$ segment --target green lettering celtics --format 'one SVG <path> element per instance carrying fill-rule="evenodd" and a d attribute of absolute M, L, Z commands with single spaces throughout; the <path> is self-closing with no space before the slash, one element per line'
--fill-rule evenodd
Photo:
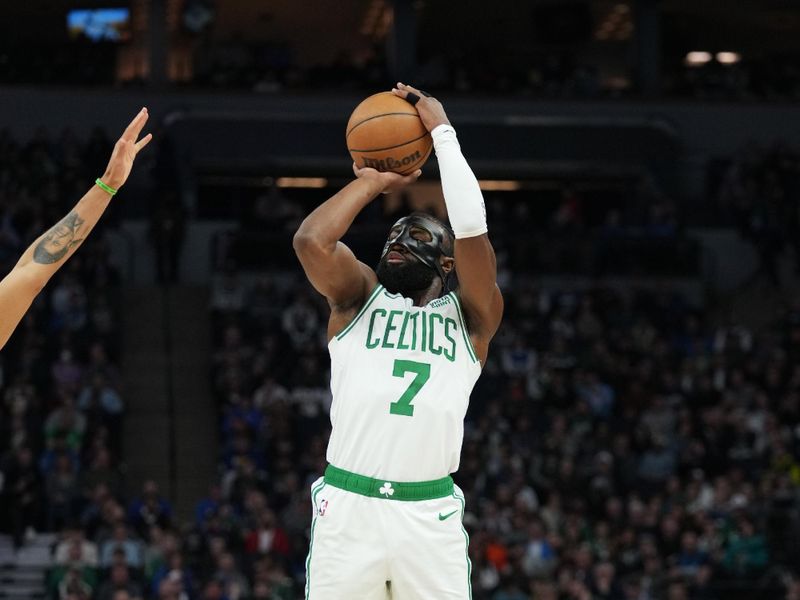
<path fill-rule="evenodd" d="M 456 339 L 459 332 L 459 325 L 455 320 L 439 313 L 422 310 L 411 311 L 401 310 L 393 310 L 379 307 L 372 310 L 369 316 L 367 334 L 365 344 L 367 349 L 390 349 L 426 352 L 438 356 L 443 356 L 452 363 L 456 360 Z"/>

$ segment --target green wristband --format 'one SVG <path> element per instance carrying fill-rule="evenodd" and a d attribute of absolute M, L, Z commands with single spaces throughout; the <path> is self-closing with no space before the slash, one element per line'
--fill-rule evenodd
<path fill-rule="evenodd" d="M 95 182 L 96 185 L 106 192 L 112 196 L 113 196 L 119 191 L 111 187 L 106 184 L 98 177 Z"/>

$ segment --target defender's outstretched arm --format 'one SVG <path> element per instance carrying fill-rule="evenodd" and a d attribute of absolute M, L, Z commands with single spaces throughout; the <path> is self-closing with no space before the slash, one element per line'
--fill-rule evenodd
<path fill-rule="evenodd" d="M 71 256 L 94 227 L 109 204 L 112 197 L 128 178 L 136 155 L 152 138 L 151 133 L 136 141 L 148 118 L 148 112 L 144 107 L 128 126 L 116 144 L 105 172 L 99 182 L 91 188 L 65 217 L 35 241 L 24 253 L 10 273 L 0 281 L 0 349 L 4 346 L 36 296 L 43 288 L 52 276 Z"/>

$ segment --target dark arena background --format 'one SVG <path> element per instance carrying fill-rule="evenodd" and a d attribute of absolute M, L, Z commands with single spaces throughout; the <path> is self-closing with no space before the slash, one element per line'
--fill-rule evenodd
<path fill-rule="evenodd" d="M 467 413 L 461 465 L 453 477 L 466 494 L 473 600 L 800 600 L 800 4 L 793 0 L 145 0 L 29 0 L 0 2 L 0 278 L 8 273 L 29 244 L 67 212 L 103 172 L 116 138 L 140 107 L 148 106 L 154 140 L 137 159 L 130 179 L 87 240 L 42 291 L 0 355 L 0 598 L 62 600 L 302 600 L 312 511 L 308 487 L 324 470 L 330 408 L 327 303 L 308 285 L 292 249 L 292 236 L 305 215 L 353 178 L 344 125 L 360 100 L 403 80 L 441 99 L 483 190 L 506 310 Z M 429 160 L 417 185 L 373 201 L 344 239 L 364 263 L 376 265 L 391 222 L 415 208 L 445 215 L 435 160 Z"/>

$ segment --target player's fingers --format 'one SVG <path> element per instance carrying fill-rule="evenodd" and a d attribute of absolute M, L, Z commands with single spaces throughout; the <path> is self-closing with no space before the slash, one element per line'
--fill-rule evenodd
<path fill-rule="evenodd" d="M 401 98 L 405 99 L 408 93 L 407 91 L 398 87 L 396 87 L 392 89 L 392 93 L 397 96 Z"/>
<path fill-rule="evenodd" d="M 146 136 L 137 142 L 136 141 L 135 148 L 137 153 L 147 145 L 152 139 L 152 133 L 148 133 Z"/>
<path fill-rule="evenodd" d="M 144 106 L 127 127 L 123 133 L 122 138 L 134 142 L 146 122 L 149 115 L 146 108 Z"/>
<path fill-rule="evenodd" d="M 395 95 L 405 99 L 415 107 L 419 101 L 427 98 L 428 99 L 435 101 L 431 94 L 412 86 L 398 82 L 397 87 L 392 90 Z"/>
<path fill-rule="evenodd" d="M 360 170 L 356 163 L 354 162 L 353 161 L 352 168 L 354 173 L 356 177 L 359 177 Z"/>
<path fill-rule="evenodd" d="M 397 87 L 402 90 L 403 90 L 407 93 L 414 93 L 422 97 L 429 97 L 429 94 L 426 93 L 413 86 L 404 84 L 402 82 L 398 82 Z"/>
<path fill-rule="evenodd" d="M 409 183 L 413 183 L 414 182 L 421 176 L 422 172 L 419 168 L 418 170 L 417 170 L 413 173 L 404 177 L 405 180 Z"/>
<path fill-rule="evenodd" d="M 138 124 L 142 119 L 144 115 L 144 109 L 142 109 L 133 119 L 126 128 L 123 133 L 120 139 L 128 141 L 135 141 L 136 137 L 136 131 Z"/>

